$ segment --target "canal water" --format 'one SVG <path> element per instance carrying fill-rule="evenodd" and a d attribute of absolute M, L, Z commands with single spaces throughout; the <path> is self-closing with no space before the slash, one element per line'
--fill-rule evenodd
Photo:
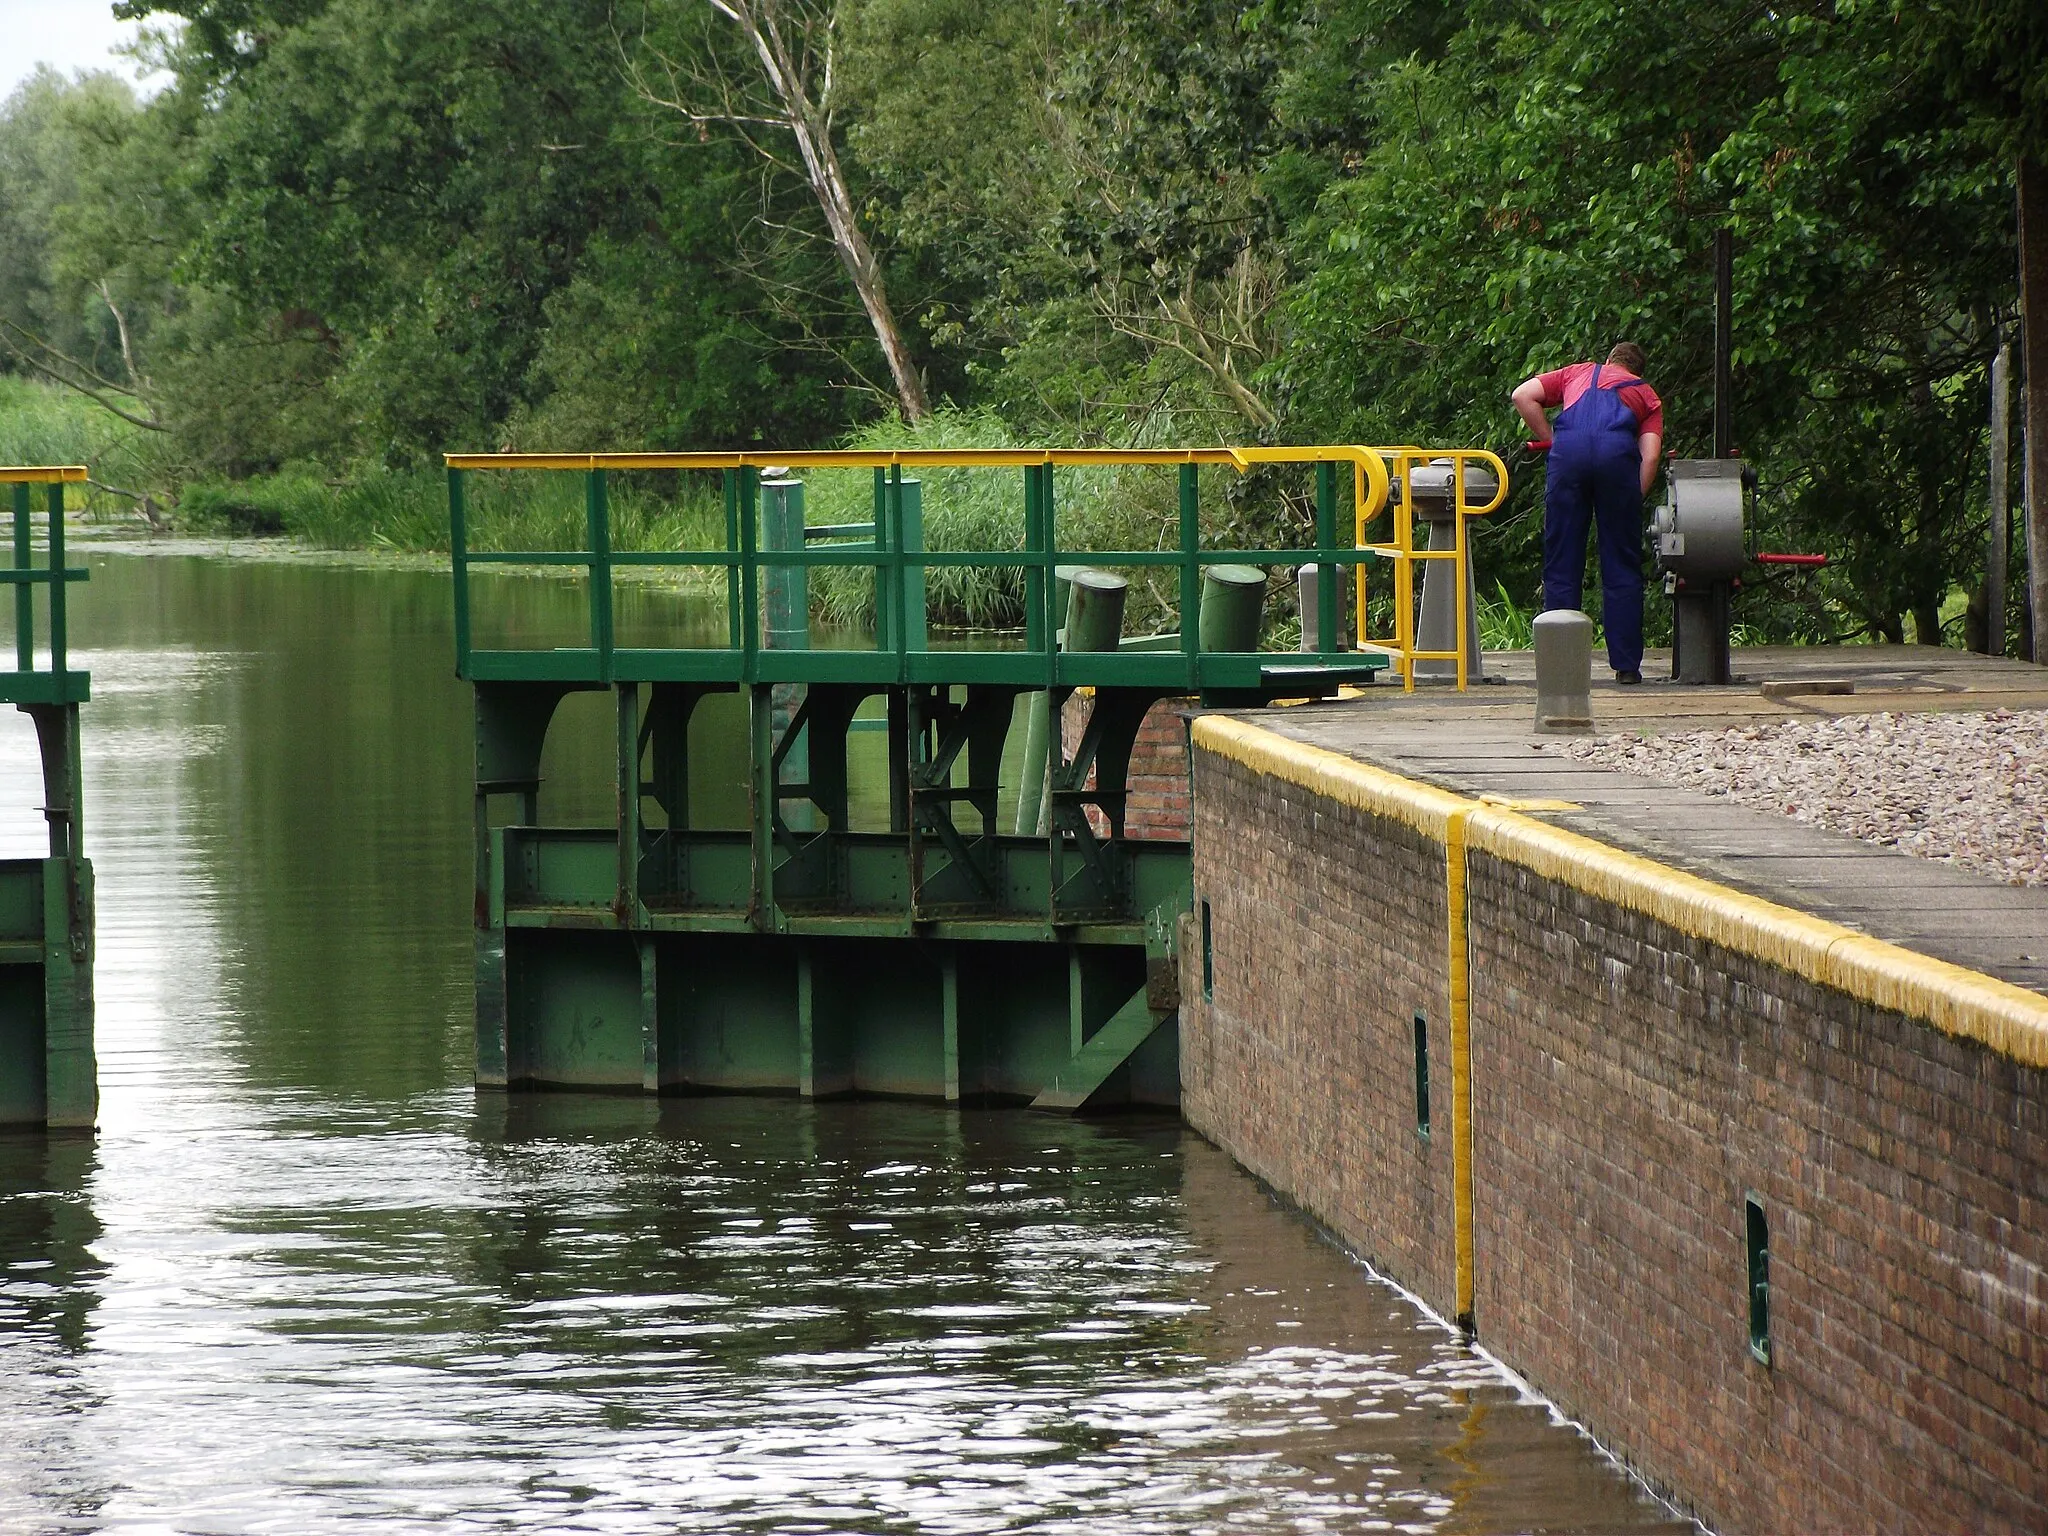
<path fill-rule="evenodd" d="M 474 1095 L 469 1083 L 469 746 L 466 692 L 452 678 L 446 579 L 427 573 L 100 553 L 74 599 L 74 636 L 95 676 L 86 721 L 88 847 L 98 867 L 101 1127 L 97 1137 L 0 1136 L 0 1531 L 305 1532 L 364 1529 L 793 1532 L 1680 1531 L 1589 1444 L 1169 1119 L 1084 1120 L 906 1105 Z M 0 720 L 0 855 L 41 851 L 32 732 Z M 551 754 L 550 814 L 605 818 L 605 788 Z M 573 619 L 573 589 L 530 581 L 513 594 L 539 621 Z M 557 729 L 603 753 L 609 722 L 586 712 Z"/>

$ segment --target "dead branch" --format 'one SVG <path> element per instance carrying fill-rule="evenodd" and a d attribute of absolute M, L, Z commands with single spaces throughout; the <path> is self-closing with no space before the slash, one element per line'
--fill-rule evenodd
<path fill-rule="evenodd" d="M 820 7 L 803 0 L 704 0 L 709 10 L 733 25 L 754 56 L 769 105 L 749 87 L 738 85 L 716 63 L 709 71 L 682 65 L 641 37 L 639 52 L 628 49 L 615 31 L 628 85 L 651 105 L 673 112 L 706 132 L 714 124 L 734 133 L 753 153 L 782 167 L 787 165 L 752 129 L 775 129 L 793 139 L 802 176 L 823 215 L 835 250 L 859 297 L 890 371 L 900 409 L 913 424 L 930 415 L 925 389 L 889 301 L 883 270 L 863 230 L 833 139 L 837 18 L 834 0 Z M 666 80 L 665 89 L 650 84 L 639 60 L 649 55 Z"/>

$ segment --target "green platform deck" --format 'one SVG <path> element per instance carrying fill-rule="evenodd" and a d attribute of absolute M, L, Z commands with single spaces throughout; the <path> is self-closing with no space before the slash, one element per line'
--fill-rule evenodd
<path fill-rule="evenodd" d="M 1309 548 L 1230 551 L 1202 544 L 1195 455 L 1179 465 L 1180 548 L 1137 552 L 1060 549 L 1052 462 L 1020 466 L 1020 547 L 998 551 L 925 551 L 916 454 L 873 468 L 873 522 L 826 530 L 769 526 L 757 468 L 742 462 L 717 471 L 727 530 L 723 549 L 615 553 L 606 467 L 568 471 L 551 461 L 451 458 L 450 497 L 459 672 L 475 694 L 477 1081 L 482 1087 L 902 1096 L 1078 1108 L 1178 1102 L 1174 933 L 1190 902 L 1188 844 L 1125 837 L 1126 778 L 1141 721 L 1163 699 L 1239 704 L 1332 694 L 1385 668 L 1382 654 L 1206 649 L 1201 608 L 1206 572 L 1217 565 L 1322 566 L 1320 635 L 1339 635 L 1338 575 L 1365 558 L 1340 531 L 1338 460 L 1302 455 L 1313 488 L 1317 541 Z M 472 571 L 510 566 L 583 568 L 589 587 L 589 644 L 547 649 L 473 648 Z M 494 468 L 581 476 L 588 539 L 579 551 L 478 551 L 468 541 L 469 475 Z M 1173 629 L 1137 649 L 1067 650 L 1060 643 L 1060 567 L 1165 568 L 1180 596 Z M 609 693 L 616 729 L 599 744 L 618 789 L 614 822 L 597 828 L 540 826 L 540 760 L 560 700 L 587 690 Z M 712 567 L 724 585 L 725 645 L 653 650 L 614 644 L 612 590 L 622 567 Z M 748 766 L 746 826 L 693 826 L 692 716 L 712 694 L 739 694 Z M 1023 631 L 928 644 L 927 572 L 948 565 L 1003 566 L 1021 573 Z M 831 565 L 873 572 L 876 624 L 852 649 L 811 650 L 807 572 Z M 1044 823 L 1027 836 L 997 822 L 1028 790 L 1002 780 L 1010 739 L 1039 711 Z M 1084 688 L 1086 724 L 1072 753 L 1043 725 Z M 848 744 L 869 729 L 885 735 L 882 768 Z M 860 788 L 861 765 L 888 781 Z"/>
<path fill-rule="evenodd" d="M 63 485 L 84 480 L 83 468 L 0 468 L 0 485 L 10 488 L 13 564 L 0 568 L 0 581 L 13 586 L 16 627 L 14 668 L 0 671 L 0 704 L 12 704 L 31 717 L 37 731 L 44 785 L 42 812 L 48 825 L 49 855 L 43 859 L 0 860 L 0 1127 L 91 1127 L 97 1116 L 97 1085 L 93 1033 L 93 871 L 83 852 L 79 706 L 89 698 L 89 675 L 68 666 L 66 591 L 70 582 L 86 580 L 86 571 L 65 566 Z M 40 498 L 47 520 L 46 559 L 38 566 L 32 540 L 33 503 Z M 48 650 L 36 649 L 36 592 L 45 591 Z"/>

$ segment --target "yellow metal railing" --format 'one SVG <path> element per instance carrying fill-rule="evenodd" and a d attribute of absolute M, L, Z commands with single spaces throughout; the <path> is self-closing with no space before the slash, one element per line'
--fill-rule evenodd
<path fill-rule="evenodd" d="M 1411 447 L 1373 450 L 1383 456 L 1390 482 L 1400 489 L 1392 499 L 1393 538 L 1374 543 L 1366 535 L 1381 506 L 1358 501 L 1356 546 L 1393 562 L 1394 633 L 1376 640 L 1369 633 L 1366 568 L 1355 570 L 1355 621 L 1357 646 L 1386 653 L 1402 677 L 1404 689 L 1413 691 L 1416 661 L 1456 661 L 1456 688 L 1466 690 L 1472 665 L 1467 645 L 1471 585 L 1466 576 L 1469 556 L 1466 519 L 1490 514 L 1504 502 L 1510 486 L 1506 466 L 1498 456 L 1486 450 L 1434 450 Z M 1416 561 L 1450 560 L 1455 562 L 1456 643 L 1450 651 L 1423 651 L 1416 648 L 1417 607 L 1414 574 Z M 1454 511 L 1452 547 L 1443 551 L 1415 547 L 1413 472 L 1418 466 L 1449 460 Z M 1466 498 L 1467 465 L 1489 470 L 1497 480 L 1495 494 L 1483 505 L 1473 506 Z"/>

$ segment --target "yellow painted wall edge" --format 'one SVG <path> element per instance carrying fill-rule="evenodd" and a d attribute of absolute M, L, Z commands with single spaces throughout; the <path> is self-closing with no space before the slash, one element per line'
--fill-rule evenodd
<path fill-rule="evenodd" d="M 1326 749 L 1297 742 L 1245 721 L 1206 715 L 1193 722 L 1194 746 L 1356 809 L 1404 824 L 1439 842 L 1449 842 L 1455 818 L 1463 823 L 1465 845 L 1696 937 L 1878 1007 L 1922 1021 L 1954 1037 L 1970 1039 L 2030 1067 L 2048 1067 L 2048 997 L 1952 963 L 1924 955 L 1602 843 L 1512 809 L 1457 795 Z"/>

